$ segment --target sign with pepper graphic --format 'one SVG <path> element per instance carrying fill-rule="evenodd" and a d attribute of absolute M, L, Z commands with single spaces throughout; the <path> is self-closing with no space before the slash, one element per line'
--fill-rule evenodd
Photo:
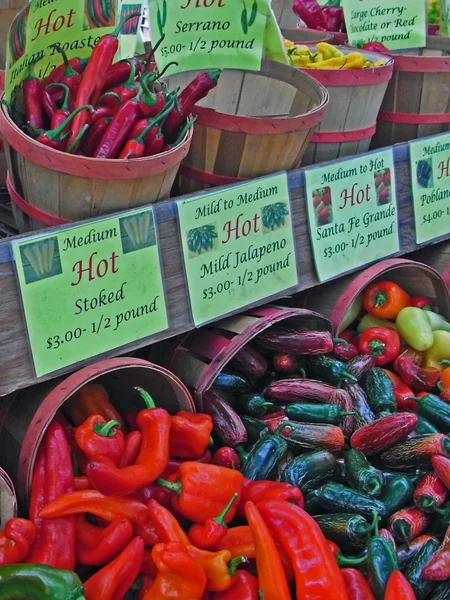
<path fill-rule="evenodd" d="M 153 42 L 164 37 L 164 41 L 157 50 L 155 56 L 158 67 L 161 71 L 169 62 L 179 63 L 171 68 L 170 73 L 213 68 L 238 68 L 244 70 L 259 70 L 262 60 L 266 27 L 269 15 L 272 16 L 269 0 L 149 0 L 149 9 L 151 38 Z"/>
<path fill-rule="evenodd" d="M 351 270 L 398 252 L 399 246 L 393 155 L 392 149 L 372 153 L 351 159 L 345 159 L 321 166 L 311 167 L 305 171 L 306 181 L 306 199 L 310 234 L 317 274 L 320 281 L 326 281 Z"/>
<path fill-rule="evenodd" d="M 167 329 L 168 323 L 152 208 L 123 213 L 120 217 L 107 217 L 85 224 L 63 228 L 56 233 L 31 236 L 12 243 L 17 274 L 36 374 L 39 377 Z"/>
<path fill-rule="evenodd" d="M 450 134 L 444 134 L 410 142 L 410 158 L 414 212 L 416 236 L 416 242 L 419 244 L 450 235 Z"/>
<path fill-rule="evenodd" d="M 206 193 L 190 199 L 180 199 L 177 204 L 185 270 L 193 319 L 196 326 L 250 305 L 262 299 L 296 286 L 298 282 L 290 203 L 286 174 L 278 174 L 220 190 Z"/>

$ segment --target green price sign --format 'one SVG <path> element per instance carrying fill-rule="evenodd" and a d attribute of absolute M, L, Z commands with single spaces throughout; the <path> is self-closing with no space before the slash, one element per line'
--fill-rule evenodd
<path fill-rule="evenodd" d="M 427 22 L 427 0 L 342 0 L 346 25 L 350 46 L 356 46 L 375 41 L 381 43 L 391 50 L 396 50 L 410 48 L 418 48 L 426 46 Z"/>
<path fill-rule="evenodd" d="M 58 231 L 13 242 L 13 250 L 35 371 L 38 377 L 52 372 L 167 329 L 168 323 L 152 209 L 147 208 Z"/>
<path fill-rule="evenodd" d="M 292 221 L 287 178 L 286 174 L 278 174 L 177 202 L 184 263 L 194 324 L 198 326 L 217 318 L 294 287 L 298 284 Z"/>
<path fill-rule="evenodd" d="M 270 0 L 149 0 L 149 7 L 151 39 L 155 42 L 164 36 L 164 40 L 156 53 L 156 61 L 161 71 L 170 61 L 179 63 L 171 67 L 169 73 L 215 68 L 235 68 L 243 70 L 260 70 L 267 19 L 270 12 Z"/>
<path fill-rule="evenodd" d="M 450 134 L 441 135 L 410 142 L 410 157 L 416 236 L 416 242 L 420 244 L 450 234 Z"/>
<path fill-rule="evenodd" d="M 317 274 L 321 282 L 398 252 L 399 246 L 396 194 L 393 151 L 389 149 L 363 155 L 353 159 L 343 160 L 306 170 L 306 199 L 310 234 Z"/>

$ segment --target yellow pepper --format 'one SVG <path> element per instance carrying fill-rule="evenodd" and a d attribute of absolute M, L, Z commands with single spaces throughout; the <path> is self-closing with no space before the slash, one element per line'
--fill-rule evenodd
<path fill-rule="evenodd" d="M 295 45 L 295 43 L 286 39 L 284 39 L 284 44 L 286 49 L 289 49 L 294 47 Z"/>
<path fill-rule="evenodd" d="M 308 65 L 309 61 L 309 57 L 303 56 L 292 55 L 290 56 L 293 66 L 298 67 L 305 67 Z"/>
<path fill-rule="evenodd" d="M 365 67 L 366 63 L 366 57 L 360 53 L 354 52 L 356 53 L 351 53 L 347 54 L 346 58 L 346 62 L 343 67 L 345 69 L 361 69 Z"/>
<path fill-rule="evenodd" d="M 291 53 L 292 54 L 300 56 L 310 56 L 310 49 L 308 46 L 302 45 L 295 45 L 292 50 Z"/>
<path fill-rule="evenodd" d="M 346 62 L 346 57 L 337 57 L 333 58 L 319 62 L 311 62 L 306 65 L 307 68 L 328 69 L 342 69 Z"/>
<path fill-rule="evenodd" d="M 316 46 L 319 52 L 322 52 L 324 60 L 329 60 L 327 59 L 333 58 L 342 57 L 343 53 L 333 45 L 324 42 L 320 42 Z"/>
<path fill-rule="evenodd" d="M 386 61 L 381 59 L 380 60 L 374 61 L 371 65 L 371 66 L 376 67 L 384 66 L 386 63 Z"/>
<path fill-rule="evenodd" d="M 425 352 L 423 366 L 428 367 L 433 367 L 443 371 L 444 366 L 440 364 L 441 360 L 450 360 L 450 333 L 442 330 L 435 330 L 433 333 L 433 345 Z"/>

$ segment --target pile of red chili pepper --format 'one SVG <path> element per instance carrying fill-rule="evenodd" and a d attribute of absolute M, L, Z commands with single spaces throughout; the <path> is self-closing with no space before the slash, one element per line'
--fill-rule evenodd
<path fill-rule="evenodd" d="M 348 317 L 349 327 L 336 340 L 328 330 L 305 329 L 287 322 L 270 326 L 236 354 L 203 397 L 203 413 L 169 413 L 155 406 L 148 392 L 136 387 L 127 404 L 141 403 L 142 408 L 119 414 L 101 384 L 88 384 L 66 402 L 47 431 L 36 457 L 28 519 L 11 519 L 0 536 L 0 599 L 14 597 L 25 583 L 36 586 L 45 576 L 46 598 L 57 600 L 120 600 L 124 598 L 198 600 L 313 600 L 445 600 L 450 598 L 450 391 L 450 323 L 434 311 L 430 299 L 410 296 L 393 281 L 379 281 L 368 286 Z"/>
<path fill-rule="evenodd" d="M 191 116 L 192 107 L 217 85 L 221 70 L 215 69 L 200 74 L 184 89 L 178 94 L 178 89 L 168 93 L 158 79 L 165 73 L 152 70 L 151 55 L 145 61 L 134 58 L 113 63 L 118 47 L 118 35 L 125 21 L 112 33 L 100 38 L 87 61 L 76 58 L 68 60 L 61 47 L 57 47 L 64 62 L 42 81 L 33 74 L 33 68 L 23 84 L 23 112 L 19 111 L 17 101 L 12 103 L 11 116 L 16 124 L 40 143 L 59 151 L 101 159 L 132 159 L 152 156 L 169 151 L 183 142 L 194 122 Z"/>
<path fill-rule="evenodd" d="M 293 12 L 303 21 L 308 28 L 318 30 L 334 32 L 346 32 L 343 9 L 340 0 L 330 0 L 322 7 L 317 0 L 294 0 L 292 8 Z"/>

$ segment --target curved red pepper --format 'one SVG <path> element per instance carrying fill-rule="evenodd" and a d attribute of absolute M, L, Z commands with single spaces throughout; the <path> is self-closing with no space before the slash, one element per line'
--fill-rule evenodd
<path fill-rule="evenodd" d="M 109 94 L 117 94 L 122 103 L 126 102 L 128 100 L 137 96 L 139 90 L 135 82 L 136 72 L 136 67 L 135 62 L 130 60 L 129 62 L 130 66 L 130 70 L 128 79 L 120 85 L 109 90 L 108 91 Z M 114 109 L 117 107 L 117 103 L 108 95 L 104 95 L 99 99 L 99 104 Z"/>
<path fill-rule="evenodd" d="M 375 600 L 375 599 L 368 582 L 360 571 L 352 568 L 346 568 L 341 570 L 342 575 L 344 579 L 349 600 Z"/>
<path fill-rule="evenodd" d="M 428 562 L 423 569 L 421 575 L 424 579 L 434 581 L 443 581 L 450 578 L 450 526 L 446 532 L 442 543 L 439 549 L 433 554 Z"/>
<path fill-rule="evenodd" d="M 84 515 L 79 515 L 77 522 L 77 527 L 76 534 L 77 538 L 76 547 L 76 556 L 77 564 L 88 565 L 102 566 L 110 562 L 120 554 L 130 542 L 133 536 L 133 525 L 126 519 L 119 519 L 112 521 L 106 528 L 102 528 L 89 524 Z"/>

